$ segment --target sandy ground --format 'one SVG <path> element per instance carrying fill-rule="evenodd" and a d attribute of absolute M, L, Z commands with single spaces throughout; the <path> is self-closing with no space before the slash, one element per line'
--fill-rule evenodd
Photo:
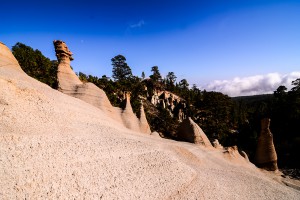
<path fill-rule="evenodd" d="M 168 140 L 131 131 L 109 118 L 100 110 L 78 99 L 67 96 L 29 77 L 19 70 L 13 68 L 0 66 L 0 199 L 290 199 L 300 199 L 300 192 L 265 174 L 239 156 L 229 155 L 224 156 L 223 150 L 209 149 L 193 144 Z"/>

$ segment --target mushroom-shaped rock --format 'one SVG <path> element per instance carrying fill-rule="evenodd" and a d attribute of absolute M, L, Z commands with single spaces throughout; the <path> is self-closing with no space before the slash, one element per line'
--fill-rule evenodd
<path fill-rule="evenodd" d="M 70 94 L 74 93 L 75 87 L 77 85 L 82 83 L 74 72 L 71 68 L 70 65 L 70 61 L 73 60 L 72 55 L 67 46 L 66 43 L 60 40 L 54 40 L 53 42 L 55 49 L 56 55 L 59 63 L 58 68 L 57 74 L 58 80 L 58 90 L 66 94 Z"/>
<path fill-rule="evenodd" d="M 257 166 L 261 168 L 263 168 L 270 171 L 274 171 L 278 169 L 277 164 L 277 156 L 273 141 L 273 136 L 269 128 L 270 124 L 270 118 L 266 118 L 261 120 L 261 130 L 260 135 L 258 139 L 257 147 L 255 157 L 255 161 Z"/>
<path fill-rule="evenodd" d="M 205 134 L 201 128 L 189 117 L 185 119 L 184 119 L 181 124 L 180 124 L 177 132 L 177 136 L 179 140 L 181 140 L 197 144 L 200 144 L 206 147 L 213 147 Z"/>
<path fill-rule="evenodd" d="M 58 69 L 58 75 L 57 73 L 59 87 L 58 90 L 65 94 L 75 97 L 84 101 L 98 108 L 111 118 L 117 121 L 123 125 L 123 122 L 121 118 L 121 109 L 113 107 L 107 97 L 104 91 L 92 83 L 82 83 L 74 72 L 70 66 L 70 61 L 74 59 L 72 57 L 72 53 L 67 47 L 66 43 L 60 40 L 54 40 L 53 42 L 55 49 L 57 58 L 59 62 Z"/>

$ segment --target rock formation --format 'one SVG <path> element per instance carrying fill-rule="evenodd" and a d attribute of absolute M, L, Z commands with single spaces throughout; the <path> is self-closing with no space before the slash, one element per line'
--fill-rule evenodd
<path fill-rule="evenodd" d="M 201 128 L 189 117 L 189 118 L 183 120 L 183 121 L 179 126 L 177 134 L 178 139 L 189 142 L 197 144 L 200 144 L 206 147 L 212 147 L 211 143 L 210 142 L 205 134 Z"/>
<path fill-rule="evenodd" d="M 0 62 L 0 66 L 3 67 L 7 67 L 15 69 L 21 71 L 23 71 L 19 65 L 18 61 L 16 59 L 13 55 L 8 47 L 1 42 L 0 43 L 0 58 L 1 56 Z"/>
<path fill-rule="evenodd" d="M 128 128 L 135 131 L 140 131 L 140 123 L 138 119 L 134 113 L 133 112 L 132 107 L 130 101 L 130 93 L 128 92 L 125 93 L 126 97 L 126 106 L 122 113 L 122 117 L 124 125 Z"/>
<path fill-rule="evenodd" d="M 166 199 L 285 199 L 294 200 L 299 199 L 299 191 L 293 189 L 262 173 L 249 163 L 243 164 L 228 161 L 224 159 L 222 153 L 211 151 L 205 148 L 198 148 L 191 144 L 134 134 L 123 126 L 110 118 L 94 106 L 57 91 L 42 83 L 26 75 L 17 64 L 9 49 L 0 44 L 0 180 L 0 189 L 1 199 Z"/>
<path fill-rule="evenodd" d="M 126 107 L 123 111 L 119 108 L 113 107 L 111 104 L 104 91 L 92 83 L 82 83 L 74 72 L 70 66 L 70 61 L 73 60 L 72 53 L 68 48 L 64 42 L 59 40 L 54 40 L 54 44 L 57 58 L 59 63 L 58 68 L 58 80 L 59 86 L 58 90 L 65 94 L 75 97 L 93 105 L 103 111 L 106 115 L 122 124 L 126 127 L 137 132 L 150 133 L 146 127 L 147 123 L 146 118 L 143 118 L 141 122 L 133 112 L 130 103 L 130 95 L 126 100 Z M 142 121 L 143 130 L 140 129 L 141 125 Z"/>
<path fill-rule="evenodd" d="M 213 144 L 213 148 L 214 147 L 217 149 L 223 149 L 224 148 L 219 142 L 216 138 L 212 143 Z"/>
<path fill-rule="evenodd" d="M 139 121 L 140 129 L 141 132 L 144 133 L 150 134 L 151 132 L 150 127 L 146 118 L 145 112 L 144 109 L 143 104 L 141 101 L 140 117 Z"/>
<path fill-rule="evenodd" d="M 240 155 L 244 157 L 246 161 L 250 162 L 249 161 L 249 159 L 247 154 L 245 153 L 247 152 L 241 151 L 240 150 Z"/>
<path fill-rule="evenodd" d="M 270 118 L 266 118 L 261 120 L 261 130 L 260 135 L 258 139 L 257 147 L 255 157 L 255 161 L 258 167 L 263 168 L 270 171 L 274 171 L 278 169 L 277 164 L 277 156 L 275 148 L 273 142 L 273 136 L 269 128 L 270 124 Z"/>
<path fill-rule="evenodd" d="M 186 105 L 185 100 L 178 96 L 168 91 L 160 91 L 154 90 L 153 92 L 153 96 L 150 98 L 149 99 L 154 106 L 160 106 L 163 108 L 168 110 L 170 114 L 171 115 L 169 116 L 176 117 L 180 123 L 181 122 L 186 118 L 184 111 L 186 109 Z"/>
<path fill-rule="evenodd" d="M 150 134 L 151 135 L 155 137 L 161 138 L 160 134 L 157 132 L 155 131 Z"/>
<path fill-rule="evenodd" d="M 242 164 L 249 163 L 249 161 L 248 157 L 246 153 L 242 151 L 240 153 L 237 146 L 232 146 L 230 147 L 225 147 L 223 153 L 224 157 L 230 161 L 232 163 L 237 163 Z"/>
<path fill-rule="evenodd" d="M 73 56 L 73 54 L 68 48 L 64 42 L 59 40 L 54 40 L 54 44 L 57 58 L 59 63 L 57 76 L 58 78 L 58 90 L 66 94 L 72 95 L 77 92 L 75 92 L 76 90 L 76 86 L 82 84 L 82 83 L 74 72 L 71 68 L 70 65 L 70 61 L 73 60 L 72 54 Z"/>

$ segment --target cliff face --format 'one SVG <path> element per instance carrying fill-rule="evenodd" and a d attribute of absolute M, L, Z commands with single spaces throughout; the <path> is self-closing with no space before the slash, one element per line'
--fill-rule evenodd
<path fill-rule="evenodd" d="M 108 116 L 130 129 L 138 132 L 149 133 L 149 131 L 144 129 L 140 130 L 140 121 L 133 112 L 130 103 L 130 97 L 128 97 L 125 110 L 118 108 L 112 106 L 104 91 L 92 83 L 82 83 L 71 68 L 70 65 L 70 61 L 73 60 L 72 54 L 64 42 L 59 40 L 53 41 L 55 49 L 57 58 L 59 62 L 58 69 L 58 75 L 59 91 L 66 94 L 80 99 L 84 101 L 93 105 L 101 110 Z M 142 123 L 146 123 L 144 118 Z"/>

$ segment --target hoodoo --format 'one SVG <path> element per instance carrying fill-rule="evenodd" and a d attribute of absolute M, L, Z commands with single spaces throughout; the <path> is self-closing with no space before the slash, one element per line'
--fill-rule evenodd
<path fill-rule="evenodd" d="M 137 117 L 133 112 L 132 107 L 130 101 L 130 93 L 128 92 L 125 93 L 126 97 L 125 99 L 126 101 L 126 106 L 121 115 L 125 126 L 130 129 L 136 131 L 140 131 L 139 122 L 138 118 Z"/>
<path fill-rule="evenodd" d="M 277 164 L 277 156 L 273 141 L 273 136 L 269 128 L 271 119 L 270 121 L 269 117 L 261 120 L 261 130 L 260 135 L 258 139 L 257 147 L 256 151 L 255 160 L 258 167 L 263 168 L 270 171 L 274 171 L 278 169 Z"/>
<path fill-rule="evenodd" d="M 134 131 L 148 133 L 149 130 L 145 129 L 141 130 L 141 122 L 136 116 L 133 112 L 130 102 L 130 96 L 126 96 L 126 107 L 122 112 L 122 109 L 112 106 L 108 98 L 103 90 L 99 88 L 93 83 L 82 83 L 80 80 L 71 68 L 70 63 L 73 59 L 73 54 L 68 48 L 65 42 L 58 40 L 53 41 L 57 58 L 59 63 L 58 68 L 58 75 L 59 91 L 71 96 L 78 98 L 88 103 L 93 105 L 101 110 L 107 114 L 108 116 L 122 124 L 126 127 Z M 145 123 L 146 118 L 142 119 L 143 126 L 146 126 L 147 120 Z"/>
<path fill-rule="evenodd" d="M 53 41 L 55 48 L 56 56 L 59 62 L 58 69 L 57 78 L 58 76 L 58 90 L 64 93 L 72 96 L 74 94 L 76 90 L 76 86 L 82 83 L 71 68 L 70 63 L 73 59 L 72 55 L 74 54 L 68 49 L 68 48 L 65 42 L 59 40 L 55 40 Z"/>
<path fill-rule="evenodd" d="M 107 114 L 108 116 L 122 124 L 122 120 L 120 115 L 121 109 L 113 107 L 107 97 L 105 92 L 92 83 L 82 83 L 74 72 L 70 66 L 70 61 L 73 60 L 72 53 L 68 48 L 65 42 L 58 40 L 53 41 L 57 58 L 59 63 L 58 68 L 58 75 L 59 91 L 60 91 L 66 94 L 80 99 L 95 106 Z"/>
<path fill-rule="evenodd" d="M 141 101 L 140 116 L 139 122 L 140 124 L 140 130 L 143 134 L 144 133 L 150 134 L 151 132 L 150 127 L 146 118 L 146 117 L 144 109 L 143 104 Z"/>
<path fill-rule="evenodd" d="M 239 155 L 235 147 L 222 150 L 203 148 L 197 145 L 158 138 L 139 134 L 126 128 L 93 105 L 64 94 L 30 77 L 22 71 L 16 60 L 7 47 L 0 43 L 0 199 L 242 199 L 280 199 L 299 200 L 299 191 L 285 185 L 266 175 Z M 89 97 L 89 93 L 81 93 L 82 97 Z M 192 129 L 196 127 L 189 119 Z M 78 84 L 77 86 L 84 88 L 84 84 Z M 101 90 L 95 86 L 95 91 Z M 75 95 L 76 91 L 70 94 Z"/>
<path fill-rule="evenodd" d="M 178 129 L 177 135 L 179 139 L 185 141 L 197 144 L 200 144 L 206 147 L 212 147 L 212 146 L 209 140 L 201 128 L 189 117 L 189 118 L 184 119 L 182 123 L 180 125 Z"/>

